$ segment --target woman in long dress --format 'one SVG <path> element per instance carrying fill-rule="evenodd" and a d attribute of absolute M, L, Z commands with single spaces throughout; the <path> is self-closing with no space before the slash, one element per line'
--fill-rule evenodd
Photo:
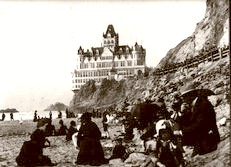
<path fill-rule="evenodd" d="M 78 138 L 77 143 L 80 150 L 78 154 L 76 163 L 78 164 L 87 165 L 87 164 L 96 166 L 95 165 L 99 166 L 99 165 L 107 163 L 106 159 L 104 157 L 104 153 L 100 142 L 101 134 L 101 133 L 98 127 L 95 123 L 91 121 L 91 114 L 87 112 L 81 116 L 81 126 L 78 133 L 77 138 Z"/>

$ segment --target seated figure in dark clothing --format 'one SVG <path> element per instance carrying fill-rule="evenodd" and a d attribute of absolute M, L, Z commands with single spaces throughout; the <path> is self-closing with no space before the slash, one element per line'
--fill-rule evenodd
<path fill-rule="evenodd" d="M 50 118 L 50 120 L 46 126 L 45 129 L 45 135 L 48 136 L 52 136 L 56 134 L 55 126 L 53 124 L 52 126 L 51 120 Z"/>
<path fill-rule="evenodd" d="M 66 126 L 65 124 L 64 126 L 63 120 L 61 120 L 59 121 L 60 127 L 57 132 L 57 135 L 61 135 L 59 136 L 66 135 L 67 134 L 67 130 L 68 130 Z"/>
<path fill-rule="evenodd" d="M 70 127 L 69 128 L 66 136 L 66 140 L 68 141 L 72 140 L 72 135 L 77 132 L 78 132 L 77 128 L 76 127 L 76 122 L 75 121 L 71 121 L 70 123 Z"/>
<path fill-rule="evenodd" d="M 128 156 L 126 149 L 126 148 L 122 143 L 123 138 L 122 140 L 122 138 L 118 138 L 115 140 L 116 144 L 113 149 L 112 156 L 108 159 L 115 159 L 120 158 L 124 161 Z"/>
<path fill-rule="evenodd" d="M 17 164 L 20 166 L 30 167 L 37 166 L 53 166 L 56 164 L 53 164 L 48 156 L 43 155 L 43 148 L 47 146 L 44 144 L 48 141 L 45 137 L 44 128 L 45 130 L 45 124 L 49 123 L 43 120 L 39 120 L 37 125 L 37 129 L 33 132 L 30 138 L 32 139 L 24 142 L 19 154 L 16 159 Z"/>

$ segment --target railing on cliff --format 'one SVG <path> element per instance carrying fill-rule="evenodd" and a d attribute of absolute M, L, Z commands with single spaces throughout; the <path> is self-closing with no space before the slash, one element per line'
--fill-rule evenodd
<path fill-rule="evenodd" d="M 208 62 L 213 61 L 211 62 L 217 61 L 226 57 L 229 56 L 229 46 L 228 46 L 224 48 L 218 48 L 216 47 L 211 49 L 210 51 L 202 53 L 190 59 L 186 59 L 185 61 L 177 63 L 169 64 L 165 67 L 161 69 L 156 69 L 153 73 L 153 75 L 164 75 L 170 73 L 176 72 L 180 68 L 184 68 L 189 69 L 187 68 L 197 67 L 199 64 L 207 61 Z"/>

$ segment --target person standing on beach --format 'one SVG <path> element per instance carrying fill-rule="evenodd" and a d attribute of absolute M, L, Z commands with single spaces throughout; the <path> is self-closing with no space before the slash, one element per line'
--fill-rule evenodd
<path fill-rule="evenodd" d="M 52 120 L 52 112 L 50 110 L 49 115 L 50 120 Z"/>
<path fill-rule="evenodd" d="M 2 121 L 4 121 L 5 117 L 5 113 L 3 111 L 2 116 Z"/>
<path fill-rule="evenodd" d="M 77 138 L 77 144 L 79 148 L 79 152 L 77 158 L 76 164 L 81 165 L 87 165 L 87 164 L 95 166 L 100 166 L 101 164 L 105 164 L 109 162 L 104 158 L 104 154 L 102 146 L 100 142 L 101 134 L 101 133 L 97 125 L 91 119 L 91 113 L 87 112 L 81 116 L 81 126 L 78 133 Z"/>
<path fill-rule="evenodd" d="M 105 133 L 105 137 L 107 138 L 111 137 L 109 135 L 108 129 L 109 117 L 107 110 L 105 110 L 103 114 L 102 125 L 103 123 L 103 129 Z"/>
<path fill-rule="evenodd" d="M 12 111 L 10 114 L 10 118 L 12 122 L 14 120 Z"/>
<path fill-rule="evenodd" d="M 35 110 L 34 115 L 34 117 L 33 122 L 37 122 L 38 118 L 37 117 L 37 110 Z"/>
<path fill-rule="evenodd" d="M 62 112 L 60 111 L 58 111 L 58 118 L 62 118 Z"/>

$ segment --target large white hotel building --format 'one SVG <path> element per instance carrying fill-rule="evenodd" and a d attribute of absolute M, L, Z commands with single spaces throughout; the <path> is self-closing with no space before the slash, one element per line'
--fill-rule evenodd
<path fill-rule="evenodd" d="M 77 63 L 76 68 L 72 73 L 72 84 L 73 82 L 72 90 L 75 91 L 79 90 L 86 82 L 90 80 L 95 80 L 98 84 L 105 78 L 113 78 L 117 80 L 144 73 L 145 69 L 145 65 L 146 50 L 142 46 L 135 43 L 135 45 L 130 47 L 127 45 L 119 45 L 119 35 L 115 31 L 113 25 L 108 25 L 105 35 L 103 32 L 103 41 L 101 47 L 92 47 L 90 52 L 89 48 L 86 51 L 80 46 L 77 53 Z"/>

